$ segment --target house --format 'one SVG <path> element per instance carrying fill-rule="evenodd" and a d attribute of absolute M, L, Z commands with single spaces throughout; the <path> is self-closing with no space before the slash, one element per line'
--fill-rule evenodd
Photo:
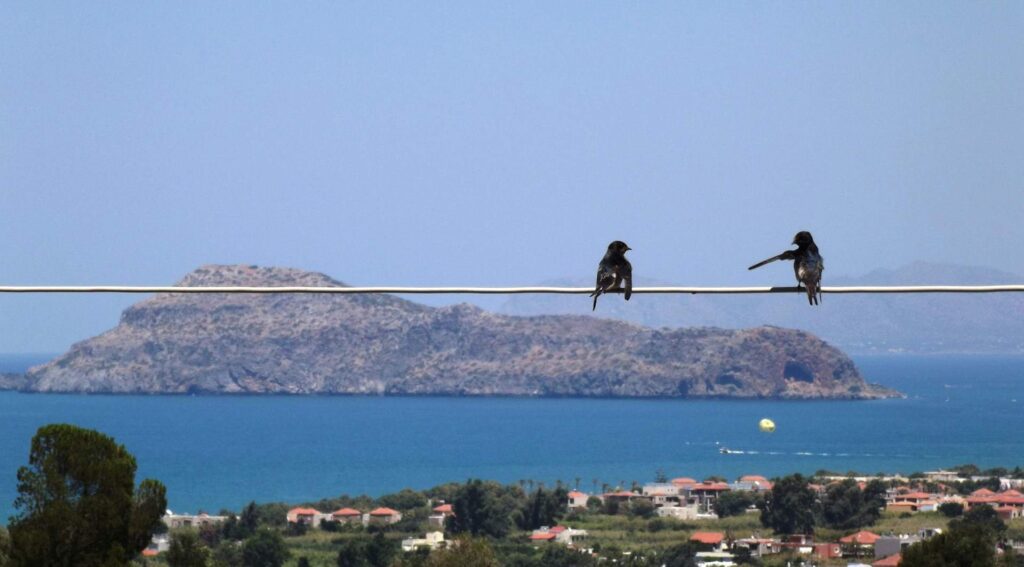
<path fill-rule="evenodd" d="M 443 529 L 448 518 L 455 515 L 454 514 L 451 504 L 442 504 L 432 508 L 432 513 L 428 518 L 428 524 L 431 526 Z"/>
<path fill-rule="evenodd" d="M 390 525 L 399 522 L 402 518 L 402 514 L 395 510 L 385 507 L 381 507 L 371 511 L 367 516 L 367 520 L 365 523 L 373 525 Z"/>
<path fill-rule="evenodd" d="M 349 524 L 362 523 L 362 512 L 356 509 L 345 507 L 347 508 L 342 508 L 331 513 L 331 520 L 340 524 Z"/>
<path fill-rule="evenodd" d="M 843 557 L 842 546 L 836 543 L 816 543 L 811 546 L 812 550 L 811 554 L 815 557 L 822 559 L 833 559 Z"/>
<path fill-rule="evenodd" d="M 756 537 L 752 536 L 734 540 L 732 543 L 732 548 L 745 548 L 751 551 L 751 555 L 755 557 L 763 557 L 767 555 L 773 555 L 782 552 L 782 544 L 780 540 L 763 537 Z"/>
<path fill-rule="evenodd" d="M 775 539 L 751 537 L 734 541 L 734 548 L 745 548 L 749 550 L 751 555 L 755 557 L 760 557 L 773 554 L 781 553 L 782 549 L 781 542 Z"/>
<path fill-rule="evenodd" d="M 568 493 L 568 502 L 567 506 L 569 510 L 586 508 L 589 498 L 589 494 L 575 490 Z"/>
<path fill-rule="evenodd" d="M 170 529 L 193 527 L 198 528 L 206 525 L 217 524 L 225 522 L 228 516 L 212 516 L 205 513 L 201 513 L 196 515 L 184 514 L 175 514 L 168 510 L 162 518 L 163 523 Z"/>
<path fill-rule="evenodd" d="M 938 471 L 931 471 L 923 473 L 926 479 L 933 482 L 957 482 L 960 480 L 957 471 L 952 471 L 940 470 Z"/>
<path fill-rule="evenodd" d="M 560 525 L 552 527 L 544 526 L 532 533 L 528 538 L 535 544 L 555 542 L 568 546 L 576 546 L 582 543 L 587 539 L 588 535 L 586 530 L 575 529 Z"/>
<path fill-rule="evenodd" d="M 1008 521 L 1022 517 L 1021 509 L 1010 506 L 1001 506 L 995 509 L 999 518 L 1005 521 Z"/>
<path fill-rule="evenodd" d="M 784 537 L 781 543 L 782 550 L 792 550 L 804 554 L 810 554 L 813 550 L 814 541 L 813 540 L 813 536 L 809 534 L 792 534 Z"/>
<path fill-rule="evenodd" d="M 681 520 L 690 520 L 698 518 L 699 512 L 696 505 L 681 506 L 673 505 L 665 505 L 667 506 L 658 507 L 654 512 L 660 517 L 664 517 L 673 518 Z"/>
<path fill-rule="evenodd" d="M 602 494 L 600 497 L 603 502 L 616 501 L 620 503 L 624 503 L 640 495 L 627 491 L 617 491 Z"/>
<path fill-rule="evenodd" d="M 689 541 L 695 543 L 700 551 L 726 551 L 725 538 L 725 534 L 721 532 L 711 532 L 697 531 L 692 534 Z"/>
<path fill-rule="evenodd" d="M 879 540 L 880 536 L 872 532 L 863 530 L 840 538 L 839 541 L 842 547 L 842 557 L 870 557 L 874 556 L 874 545 Z"/>
<path fill-rule="evenodd" d="M 426 533 L 423 539 L 415 538 L 402 539 L 402 548 L 403 552 L 408 552 L 416 550 L 418 548 L 426 548 L 432 550 L 444 547 L 446 543 L 443 532 L 437 531 Z"/>
<path fill-rule="evenodd" d="M 685 491 L 687 495 L 687 501 L 691 504 L 696 504 L 702 512 L 711 512 L 714 508 L 714 504 L 720 494 L 730 490 L 729 485 L 723 482 L 718 482 L 707 481 L 694 485 Z"/>
<path fill-rule="evenodd" d="M 735 482 L 729 485 L 731 490 L 736 490 L 757 492 L 761 492 L 771 490 L 773 484 L 766 478 L 760 475 L 744 475 Z"/>
<path fill-rule="evenodd" d="M 170 547 L 169 535 L 166 533 L 153 536 L 148 546 L 143 550 L 142 555 L 145 557 L 154 557 L 161 553 L 168 551 Z"/>
<path fill-rule="evenodd" d="M 732 567 L 736 565 L 734 561 L 735 558 L 733 554 L 725 551 L 713 551 L 711 552 L 705 551 L 703 552 L 697 552 L 694 557 L 694 561 L 698 567 Z"/>
<path fill-rule="evenodd" d="M 682 490 L 688 490 L 688 488 L 699 483 L 696 480 L 688 477 L 679 477 L 671 479 L 670 483 L 678 488 Z"/>
<path fill-rule="evenodd" d="M 300 524 L 314 527 L 319 526 L 320 522 L 328 515 L 326 515 L 313 508 L 298 507 L 292 509 L 287 512 L 287 523 Z"/>
<path fill-rule="evenodd" d="M 901 555 L 895 554 L 874 562 L 872 563 L 872 567 L 895 567 L 899 565 L 901 561 Z"/>

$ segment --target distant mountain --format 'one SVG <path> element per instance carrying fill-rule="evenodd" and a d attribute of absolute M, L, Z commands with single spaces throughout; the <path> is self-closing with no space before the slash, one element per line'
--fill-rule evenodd
<path fill-rule="evenodd" d="M 825 295 L 821 306 L 812 309 L 795 292 L 792 297 L 784 294 L 737 296 L 635 295 L 628 304 L 616 296 L 601 302 L 595 315 L 619 319 L 656 327 L 716 326 L 726 328 L 742 328 L 765 325 L 804 329 L 852 353 L 914 352 L 919 353 L 1024 353 L 1024 294 L 921 294 Z M 1023 283 L 1024 277 L 992 269 L 918 262 L 893 270 L 877 270 L 860 277 L 824 277 L 824 285 L 899 285 L 932 284 L 969 285 Z M 558 314 L 591 315 L 589 300 L 583 297 L 553 295 L 537 296 L 515 295 L 503 305 L 500 312 L 517 315 Z M 775 285 L 793 285 L 790 272 L 786 270 L 766 277 Z M 546 282 L 555 285 L 592 285 L 592 280 L 582 279 Z M 655 280 L 639 280 L 637 285 L 669 285 Z"/>
<path fill-rule="evenodd" d="M 388 295 L 203 295 L 157 294 L 125 310 L 117 328 L 73 346 L 69 352 L 28 371 L 24 389 L 43 392 L 375 394 L 678 397 L 872 398 L 895 395 L 882 387 L 866 384 L 848 356 L 806 332 L 767 327 L 736 331 L 709 328 L 657 330 L 619 321 L 577 316 L 517 317 L 490 313 L 466 304 L 436 309 Z M 288 269 L 247 266 L 205 266 L 184 277 L 179 286 L 250 285 L 343 286 L 323 274 Z"/>

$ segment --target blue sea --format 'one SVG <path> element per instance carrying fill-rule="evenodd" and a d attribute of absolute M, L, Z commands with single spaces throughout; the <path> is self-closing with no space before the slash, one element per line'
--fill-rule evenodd
<path fill-rule="evenodd" d="M 584 491 L 601 485 L 652 481 L 659 469 L 671 477 L 756 474 L 769 476 L 820 470 L 906 473 L 971 462 L 983 467 L 1024 465 L 1024 357 L 941 356 L 857 357 L 856 362 L 867 379 L 906 392 L 907 399 L 861 402 L 839 401 L 740 401 L 479 398 L 223 396 L 219 397 L 34 395 L 0 392 L 0 519 L 14 513 L 17 467 L 26 464 L 31 436 L 43 423 L 66 422 L 97 429 L 120 441 L 138 458 L 138 478 L 155 477 L 167 485 L 170 508 L 181 512 L 237 510 L 250 500 L 300 502 L 348 493 L 378 495 L 410 487 L 418 489 L 474 477 L 510 482 L 522 479 L 577 482 Z M 20 371 L 41 357 L 0 357 L 0 371 Z M 756 425 L 765 416 L 777 423 L 776 433 L 762 434 Z M 720 454 L 722 445 L 742 454 Z"/>

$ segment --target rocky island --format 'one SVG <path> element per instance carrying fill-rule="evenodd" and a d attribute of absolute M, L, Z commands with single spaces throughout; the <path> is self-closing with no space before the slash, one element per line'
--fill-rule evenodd
<path fill-rule="evenodd" d="M 771 327 L 736 330 L 711 328 L 653 329 L 626 322 L 567 315 L 525 317 L 495 314 L 467 304 L 436 308 L 388 295 L 300 295 L 182 294 L 158 294 L 125 310 L 116 328 L 74 345 L 68 352 L 47 363 L 30 369 L 24 379 L 6 381 L 24 391 L 43 392 L 191 394 L 277 394 L 470 395 L 645 397 L 827 398 L 868 399 L 899 395 L 883 387 L 866 383 L 848 356 L 807 332 Z M 177 286 L 344 286 L 323 274 L 285 268 L 217 265 L 200 267 L 180 281 Z"/>

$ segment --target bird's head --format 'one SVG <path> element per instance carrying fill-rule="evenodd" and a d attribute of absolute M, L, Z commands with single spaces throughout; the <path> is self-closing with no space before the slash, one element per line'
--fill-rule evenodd
<path fill-rule="evenodd" d="M 628 245 L 621 241 L 616 240 L 610 243 L 608 247 L 608 251 L 612 252 L 623 253 L 632 249 Z"/>
<path fill-rule="evenodd" d="M 795 235 L 792 243 L 798 246 L 802 246 L 812 244 L 814 243 L 811 233 L 807 231 L 800 231 Z"/>

